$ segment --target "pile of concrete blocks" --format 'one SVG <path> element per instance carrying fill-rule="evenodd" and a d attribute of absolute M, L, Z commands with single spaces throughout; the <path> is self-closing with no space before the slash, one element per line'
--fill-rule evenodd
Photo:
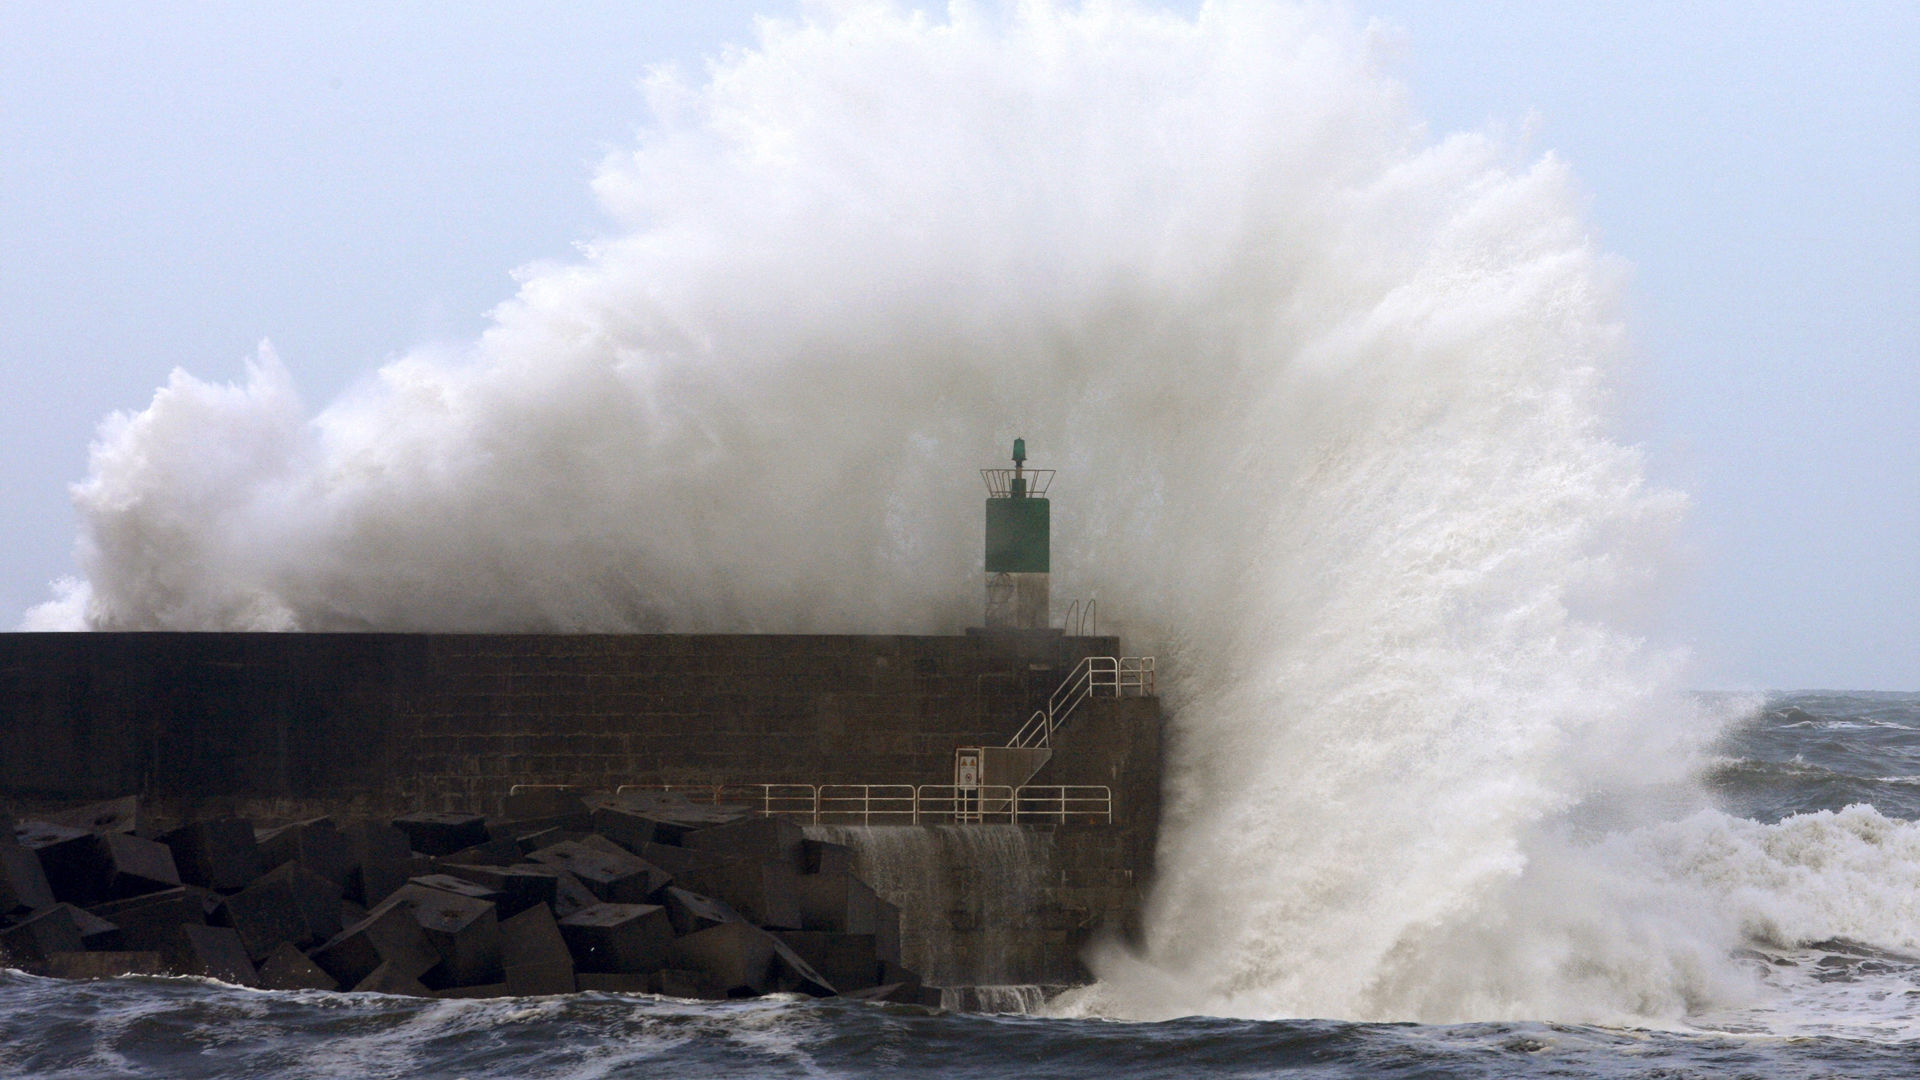
<path fill-rule="evenodd" d="M 784 992 L 937 1005 L 941 994 L 899 963 L 899 913 L 852 874 L 846 847 L 807 839 L 795 824 L 735 807 L 698 805 L 670 793 L 610 794 L 543 788 L 512 795 L 498 818 L 458 813 L 416 813 L 386 821 L 306 820 L 264 828 L 234 817 L 147 828 L 132 797 L 0 824 L 0 965 L 74 979 L 143 974 L 200 975 L 265 989 L 366 991 L 436 997 L 488 997 L 610 992 L 716 999 Z"/>

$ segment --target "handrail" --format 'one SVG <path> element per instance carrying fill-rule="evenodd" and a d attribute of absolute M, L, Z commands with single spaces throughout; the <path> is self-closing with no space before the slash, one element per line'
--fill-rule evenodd
<path fill-rule="evenodd" d="M 1070 600 L 1061 628 L 1067 636 L 1097 636 L 1097 598 Z"/>
<path fill-rule="evenodd" d="M 954 785 L 921 785 L 915 789 L 916 804 L 914 824 L 944 821 L 955 824 L 1014 823 L 1016 788 L 1004 785 L 979 785 L 971 788 Z"/>
<path fill-rule="evenodd" d="M 992 498 L 1006 498 L 1012 495 L 1012 480 L 1017 476 L 1025 481 L 1025 497 L 1039 498 L 1046 495 L 1056 470 L 1023 468 L 1019 469 L 981 469 L 980 474 Z"/>
<path fill-rule="evenodd" d="M 821 785 L 817 790 L 812 823 L 835 823 L 839 818 L 858 817 L 861 824 L 871 824 L 876 816 L 886 819 L 903 818 L 917 824 L 918 804 L 916 788 L 909 784 L 867 785 Z"/>
<path fill-rule="evenodd" d="M 1040 819 L 1063 823 L 1074 817 L 1098 817 L 1102 823 L 1112 823 L 1112 799 L 1110 787 L 1098 785 L 1030 785 L 1017 788 L 1014 798 L 1014 818 L 1016 822 Z"/>
<path fill-rule="evenodd" d="M 1112 824 L 1112 795 L 1109 787 L 1096 785 L 982 785 L 978 786 L 887 784 L 755 784 L 649 785 L 621 784 L 615 794 L 631 791 L 697 791 L 710 796 L 716 805 L 723 801 L 747 805 L 762 817 L 800 818 L 811 824 L 904 824 L 1065 823 L 1071 821 Z M 725 798 L 731 792 L 747 798 Z M 556 785 L 516 785 L 530 788 Z"/>
<path fill-rule="evenodd" d="M 1049 748 L 1053 732 L 1062 725 L 1084 699 L 1095 696 L 1148 696 L 1154 692 L 1155 670 L 1153 657 L 1088 656 L 1081 659 L 1050 697 L 1046 706 L 1036 711 L 1006 745 L 1011 748 Z"/>

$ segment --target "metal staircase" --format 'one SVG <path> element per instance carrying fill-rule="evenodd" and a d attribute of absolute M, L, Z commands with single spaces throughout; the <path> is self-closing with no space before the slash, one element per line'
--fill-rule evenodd
<path fill-rule="evenodd" d="M 1082 659 L 1054 691 L 1043 708 L 1037 709 L 1004 747 L 961 748 L 960 754 L 977 754 L 978 780 L 1016 788 L 1022 787 L 1051 759 L 1053 734 L 1065 724 L 1081 703 L 1091 697 L 1149 696 L 1154 693 L 1154 657 L 1089 656 Z"/>
<path fill-rule="evenodd" d="M 1080 703 L 1090 697 L 1107 697 L 1150 696 L 1154 693 L 1155 661 L 1153 657 L 1088 656 L 1082 659 L 1050 697 L 1045 707 L 1037 710 L 1007 744 L 1008 748 L 1050 748 L 1052 733 L 1063 725 Z"/>

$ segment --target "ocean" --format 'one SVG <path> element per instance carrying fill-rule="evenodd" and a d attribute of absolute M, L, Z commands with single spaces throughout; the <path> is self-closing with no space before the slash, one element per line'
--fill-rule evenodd
<path fill-rule="evenodd" d="M 140 978 L 70 983 L 0 972 L 0 1076 L 48 1078 L 187 1077 L 842 1077 L 897 1076 L 1068 1078 L 1221 1076 L 1404 1077 L 1912 1077 L 1920 1067 L 1920 957 L 1873 940 L 1784 940 L 1778 926 L 1760 927 L 1728 957 L 1751 978 L 1740 1000 L 1701 1001 L 1693 1011 L 1658 1024 L 1599 1025 L 1556 1022 L 1553 1017 L 1439 1024 L 1354 1021 L 1316 1017 L 1249 1019 L 1194 1016 L 1149 1022 L 1031 1014 L 1001 1014 L 829 1000 L 779 999 L 719 1003 L 601 994 L 495 1001 L 429 1000 L 358 994 L 256 991 L 195 979 Z M 1754 826 L 1829 836 L 1831 822 L 1884 820 L 1891 830 L 1920 816 L 1920 693 L 1817 692 L 1774 695 L 1721 738 L 1701 777 L 1721 813 Z M 1845 908 L 1850 897 L 1826 895 L 1806 899 Z M 1800 862 L 1818 871 L 1822 853 L 1804 852 Z M 1038 995 L 1007 992 L 1003 1001 L 1032 1003 Z M 1920 921 L 1920 894 L 1904 909 Z"/>

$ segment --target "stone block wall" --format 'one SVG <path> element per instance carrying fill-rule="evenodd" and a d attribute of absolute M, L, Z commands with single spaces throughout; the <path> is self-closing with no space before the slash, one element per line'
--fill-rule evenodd
<path fill-rule="evenodd" d="M 1016 636 L 178 634 L 0 634 L 0 798 L 102 798 L 134 791 L 184 803 L 353 804 L 378 813 L 421 808 L 495 811 L 511 784 L 949 783 L 955 745 L 1002 743 L 1081 656 L 1116 651 L 1116 639 Z"/>
<path fill-rule="evenodd" d="M 382 816 L 423 809 L 496 812 L 514 783 L 565 784 L 605 789 L 625 784 L 950 784 L 955 746 L 1003 744 L 1082 656 L 1118 654 L 1118 639 L 1040 633 L 951 636 L 669 635 L 132 634 L 0 634 L 0 812 L 139 792 L 162 815 L 237 814 L 265 822 L 313 815 Z M 1045 829 L 1047 873 L 1019 911 L 986 912 L 988 870 L 960 844 L 943 865 L 941 926 L 960 970 L 986 971 L 993 956 L 1023 981 L 1068 982 L 1090 934 L 1128 923 L 1150 869 L 1159 809 L 1160 711 L 1151 698 L 1087 702 L 1057 737 L 1055 754 L 1035 784 L 1105 784 L 1115 791 L 1115 825 Z"/>

